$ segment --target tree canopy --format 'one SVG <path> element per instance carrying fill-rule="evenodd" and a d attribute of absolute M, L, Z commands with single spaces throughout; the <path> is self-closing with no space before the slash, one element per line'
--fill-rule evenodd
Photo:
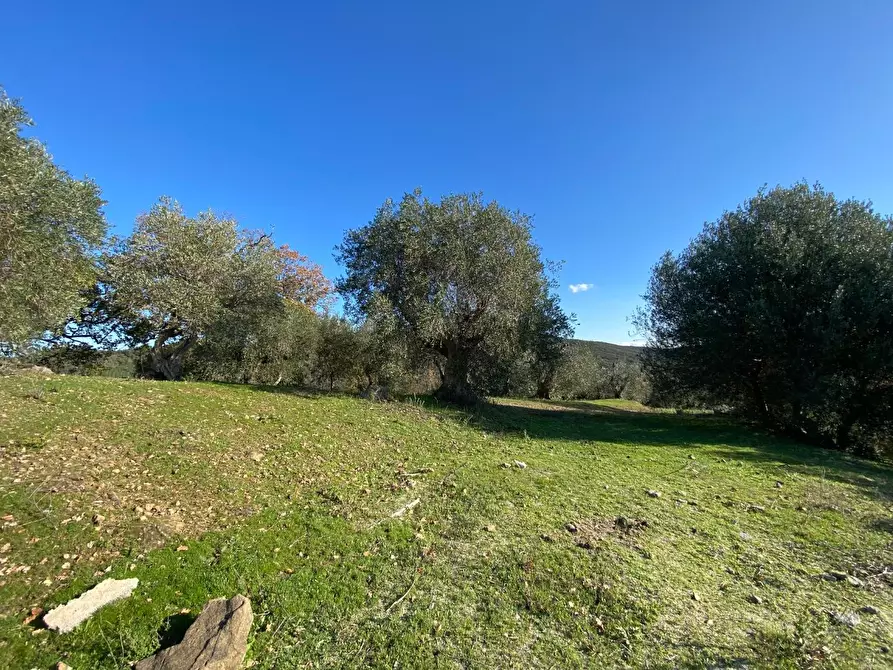
<path fill-rule="evenodd" d="M 434 203 L 418 191 L 405 195 L 399 204 L 387 199 L 368 225 L 347 233 L 338 255 L 347 273 L 336 283 L 354 316 L 368 316 L 376 310 L 386 310 L 394 320 L 395 329 L 414 349 L 430 356 L 442 373 L 441 396 L 464 402 L 476 398 L 482 390 L 471 371 L 518 356 L 525 348 L 525 325 L 552 323 L 551 319 L 535 319 L 530 316 L 549 305 L 543 298 L 551 287 L 540 251 L 531 238 L 531 219 L 526 215 L 508 210 L 494 202 L 485 202 L 480 194 L 450 195 Z"/>
<path fill-rule="evenodd" d="M 646 360 L 657 394 L 692 394 L 716 401 L 733 403 L 768 425 L 819 443 L 868 452 L 878 449 L 893 420 L 893 225 L 864 202 L 840 201 L 819 186 L 798 185 L 759 191 L 756 196 L 708 225 L 680 256 L 666 254 L 655 267 L 645 299 L 648 306 L 638 319 L 651 340 Z"/>
<path fill-rule="evenodd" d="M 117 318 L 125 320 L 132 342 L 152 342 L 153 368 L 167 379 L 177 379 L 182 374 L 185 353 L 213 329 L 224 330 L 241 351 L 244 346 L 244 331 L 258 328 L 259 321 L 268 318 L 284 318 L 284 300 L 311 309 L 327 297 L 329 286 L 320 269 L 286 247 L 276 248 L 268 235 L 241 230 L 234 219 L 217 215 L 209 211 L 190 218 L 175 201 L 163 197 L 149 212 L 139 217 L 132 235 L 120 242 L 106 260 L 108 301 Z"/>
<path fill-rule="evenodd" d="M 23 130 L 33 124 L 18 101 L 12 100 L 0 87 L 0 346 L 15 347 L 58 325 L 77 312 L 88 300 L 83 291 L 93 284 L 96 274 L 96 257 L 105 237 L 107 225 L 102 212 L 103 203 L 98 186 L 88 179 L 78 180 L 56 165 L 44 145 L 37 140 L 23 135 Z"/>

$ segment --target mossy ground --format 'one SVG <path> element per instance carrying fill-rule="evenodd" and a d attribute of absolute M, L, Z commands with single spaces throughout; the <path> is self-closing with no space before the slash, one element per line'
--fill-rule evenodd
<path fill-rule="evenodd" d="M 0 380 L 0 668 L 48 668 L 61 659 L 75 668 L 122 668 L 176 640 L 207 599 L 241 593 L 251 597 L 256 617 L 248 656 L 254 667 L 728 667 L 890 667 L 893 607 L 893 469 L 774 439 L 716 417 L 659 413 L 625 402 L 577 403 L 498 401 L 471 414 L 420 402 L 377 404 L 343 396 L 320 396 L 256 387 L 64 377 L 18 377 Z M 105 608 L 73 633 L 61 636 L 24 622 L 33 607 L 50 609 L 107 577 L 137 576 L 141 582 L 133 597 Z M 879 609 L 852 627 L 834 622 L 833 613 L 856 612 L 868 604 Z M 817 577 L 831 569 L 858 577 L 862 586 Z M 417 498 L 421 504 L 397 519 L 390 514 Z"/>

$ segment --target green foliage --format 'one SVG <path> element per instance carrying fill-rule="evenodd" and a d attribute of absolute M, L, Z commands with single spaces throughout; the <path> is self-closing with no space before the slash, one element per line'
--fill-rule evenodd
<path fill-rule="evenodd" d="M 329 390 L 333 390 L 337 387 L 350 386 L 360 374 L 361 359 L 359 355 L 359 339 L 354 328 L 347 320 L 333 316 L 323 316 L 319 322 L 319 337 L 316 355 L 315 374 L 318 383 Z"/>
<path fill-rule="evenodd" d="M 686 394 L 704 401 L 731 403 L 769 425 L 814 442 L 871 455 L 884 447 L 893 425 L 893 224 L 873 211 L 868 203 L 838 200 L 821 188 L 799 184 L 789 189 L 761 190 L 754 198 L 710 224 L 677 258 L 667 253 L 655 267 L 646 296 L 647 308 L 637 320 L 651 338 L 646 363 L 658 397 Z"/>
<path fill-rule="evenodd" d="M 228 327 L 251 329 L 263 317 L 281 307 L 282 301 L 279 294 L 277 252 L 268 236 L 239 230 L 236 220 L 219 217 L 208 210 L 191 219 L 176 202 L 163 197 L 148 213 L 139 217 L 132 235 L 119 243 L 106 262 L 108 284 L 111 288 L 110 303 L 127 324 L 133 340 L 152 343 L 152 364 L 155 372 L 167 379 L 178 379 L 182 375 L 186 354 L 207 332 L 223 323 Z"/>
<path fill-rule="evenodd" d="M 87 302 L 81 292 L 90 287 L 96 278 L 95 256 L 103 242 L 107 225 L 101 210 L 103 204 L 98 187 L 89 179 L 77 180 L 54 164 L 45 146 L 37 140 L 22 136 L 23 127 L 33 125 L 19 102 L 11 99 L 0 87 L 0 346 L 13 349 L 55 327 L 77 312 Z"/>
<path fill-rule="evenodd" d="M 227 314 L 213 323 L 187 359 L 186 373 L 188 377 L 203 380 L 276 385 L 280 384 L 301 386 L 309 383 L 313 373 L 319 338 L 319 316 L 302 304 L 286 301 L 248 320 L 238 313 Z"/>
<path fill-rule="evenodd" d="M 624 399 L 646 402 L 650 401 L 650 387 L 638 357 L 638 349 L 605 343 L 570 340 L 567 345 L 567 354 L 556 372 L 554 397 L 569 399 Z M 607 359 L 601 358 L 596 352 L 610 352 L 613 356 Z"/>
<path fill-rule="evenodd" d="M 531 219 L 525 215 L 511 212 L 493 202 L 485 203 L 480 194 L 451 195 L 434 202 L 422 197 L 420 191 L 405 195 L 399 204 L 388 199 L 367 226 L 348 232 L 338 252 L 347 272 L 337 285 L 353 315 L 367 317 L 374 310 L 388 309 L 401 339 L 421 357 L 434 358 L 442 374 L 441 396 L 452 400 L 467 401 L 476 399 L 483 390 L 473 371 L 502 366 L 525 353 L 525 325 L 537 322 L 531 315 L 549 305 L 557 306 L 553 299 L 543 300 L 550 287 L 539 249 L 531 239 Z"/>

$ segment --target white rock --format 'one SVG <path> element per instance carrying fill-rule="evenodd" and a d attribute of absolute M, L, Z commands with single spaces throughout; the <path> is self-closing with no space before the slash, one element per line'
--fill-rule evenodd
<path fill-rule="evenodd" d="M 69 632 L 86 620 L 102 607 L 113 602 L 130 596 L 139 583 L 137 577 L 123 580 L 107 579 L 66 604 L 52 610 L 45 615 L 43 620 L 48 628 L 63 633 Z"/>

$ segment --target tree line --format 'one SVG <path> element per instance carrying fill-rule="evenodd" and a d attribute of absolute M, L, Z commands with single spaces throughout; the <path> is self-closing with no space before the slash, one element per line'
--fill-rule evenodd
<path fill-rule="evenodd" d="M 20 103 L 0 91 L 0 347 L 8 357 L 30 354 L 63 369 L 129 361 L 144 375 L 173 380 L 185 378 L 360 390 L 371 396 L 422 389 L 449 401 L 474 402 L 491 394 L 576 399 L 619 396 L 662 405 L 730 408 L 761 425 L 808 442 L 870 456 L 889 454 L 893 432 L 893 220 L 875 213 L 869 203 L 837 199 L 817 184 L 765 190 L 710 224 L 678 256 L 668 252 L 654 267 L 635 325 L 648 340 L 640 358 L 608 362 L 571 339 L 573 318 L 562 310 L 556 290 L 556 265 L 544 259 L 532 235 L 532 219 L 471 192 L 430 200 L 418 190 L 384 202 L 368 223 L 347 233 L 335 254 L 345 273 L 332 283 L 315 263 L 261 231 L 243 230 L 233 218 L 210 211 L 190 215 L 172 199 L 162 198 L 136 221 L 130 236 L 109 239 L 100 190 L 90 179 L 75 179 L 55 164 L 43 144 L 24 134 L 31 122 Z M 335 298 L 343 302 L 341 317 L 332 308 Z"/>

